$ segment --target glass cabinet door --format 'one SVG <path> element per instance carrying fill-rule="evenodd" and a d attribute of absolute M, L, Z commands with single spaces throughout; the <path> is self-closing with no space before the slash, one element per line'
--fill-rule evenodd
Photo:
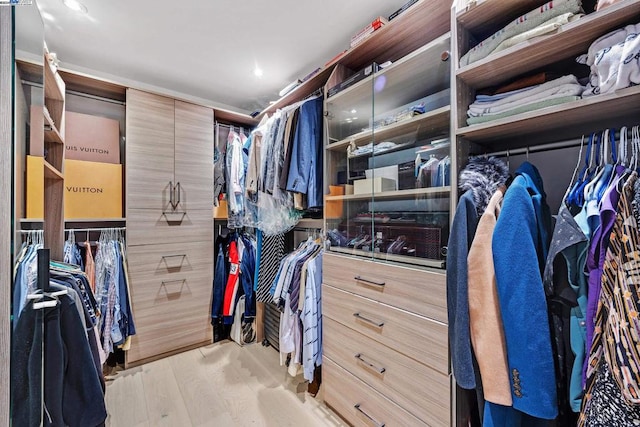
<path fill-rule="evenodd" d="M 444 267 L 444 248 L 448 239 L 451 172 L 449 65 L 448 57 L 442 55 L 448 50 L 449 36 L 437 39 L 385 68 L 373 64 L 371 76 L 326 99 L 327 134 L 327 178 L 329 190 L 325 206 L 326 228 L 331 251 L 370 257 L 379 260 L 410 263 L 434 267 Z"/>

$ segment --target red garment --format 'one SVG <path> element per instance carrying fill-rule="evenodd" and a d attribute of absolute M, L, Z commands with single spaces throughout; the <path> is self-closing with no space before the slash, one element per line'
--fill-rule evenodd
<path fill-rule="evenodd" d="M 225 290 L 223 306 L 223 316 L 233 316 L 234 312 L 236 297 L 240 280 L 239 281 L 240 271 L 240 265 L 239 256 L 237 248 L 237 242 L 233 241 L 229 245 L 229 260 L 230 264 L 227 284 Z"/>

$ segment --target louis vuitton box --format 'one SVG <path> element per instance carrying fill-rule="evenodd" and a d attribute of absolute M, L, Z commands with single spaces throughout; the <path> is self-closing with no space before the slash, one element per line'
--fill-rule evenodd
<path fill-rule="evenodd" d="M 120 164 L 120 135 L 119 122 L 113 119 L 66 111 L 65 127 L 66 129 L 65 142 L 66 148 L 65 159 L 117 164 Z"/>

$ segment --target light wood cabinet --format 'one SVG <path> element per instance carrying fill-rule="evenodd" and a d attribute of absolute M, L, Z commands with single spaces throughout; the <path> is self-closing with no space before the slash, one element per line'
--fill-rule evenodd
<path fill-rule="evenodd" d="M 151 359 L 202 344 L 211 343 L 210 303 L 213 274 L 213 110 L 169 98 L 127 89 L 127 236 L 132 302 L 137 331 L 127 355 L 127 365 L 139 364 Z"/>
<path fill-rule="evenodd" d="M 171 190 L 174 179 L 174 100 L 168 98 L 130 89 L 127 92 L 126 123 L 126 178 L 127 192 L 126 203 L 127 209 L 135 208 L 142 209 L 155 209 L 161 211 L 170 209 Z"/>
<path fill-rule="evenodd" d="M 163 212 L 213 209 L 213 110 L 209 108 L 135 90 L 129 89 L 127 93 L 127 207 L 137 209 L 155 209 Z"/>

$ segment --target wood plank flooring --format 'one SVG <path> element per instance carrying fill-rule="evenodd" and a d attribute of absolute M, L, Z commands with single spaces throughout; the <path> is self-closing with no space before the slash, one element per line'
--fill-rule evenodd
<path fill-rule="evenodd" d="M 257 344 L 241 347 L 232 342 L 224 342 L 183 353 L 138 367 L 119 372 L 112 381 L 107 382 L 106 398 L 108 414 L 107 427 L 154 427 L 158 426 L 189 427 L 217 426 L 221 427 L 270 426 L 341 427 L 347 425 L 322 403 L 322 387 L 317 399 L 308 395 L 302 377 L 293 378 L 288 375 L 284 366 L 280 366 L 277 351 Z"/>

